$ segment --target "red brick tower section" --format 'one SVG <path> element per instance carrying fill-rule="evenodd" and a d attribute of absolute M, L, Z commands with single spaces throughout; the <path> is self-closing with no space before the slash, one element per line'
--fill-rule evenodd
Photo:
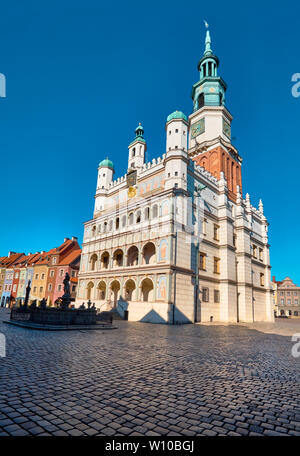
<path fill-rule="evenodd" d="M 219 180 L 220 178 L 220 173 L 223 172 L 224 173 L 228 188 L 228 196 L 232 201 L 236 201 L 236 188 L 238 184 L 242 195 L 242 189 L 241 166 L 227 151 L 220 146 L 217 147 L 206 152 L 204 152 L 193 158 L 197 165 L 201 166 Z"/>

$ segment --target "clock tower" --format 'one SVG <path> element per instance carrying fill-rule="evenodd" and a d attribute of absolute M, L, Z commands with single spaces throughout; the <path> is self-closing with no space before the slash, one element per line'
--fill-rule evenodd
<path fill-rule="evenodd" d="M 189 156 L 195 160 L 197 164 L 204 168 L 220 180 L 222 171 L 226 179 L 229 192 L 229 196 L 232 200 L 236 200 L 236 188 L 238 184 L 241 192 L 241 164 L 242 160 L 236 149 L 231 143 L 231 128 L 232 116 L 225 106 L 225 94 L 227 86 L 224 80 L 218 75 L 219 59 L 213 52 L 211 48 L 211 39 L 209 30 L 206 30 L 205 49 L 203 56 L 198 63 L 199 81 L 194 84 L 192 88 L 193 112 L 189 117 L 190 128 L 189 131 Z"/>

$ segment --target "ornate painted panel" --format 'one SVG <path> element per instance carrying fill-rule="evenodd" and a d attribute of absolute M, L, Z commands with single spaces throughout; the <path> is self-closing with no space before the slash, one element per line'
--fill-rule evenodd
<path fill-rule="evenodd" d="M 158 257 L 158 261 L 167 261 L 169 256 L 168 240 L 166 239 L 162 239 L 159 244 Z"/>

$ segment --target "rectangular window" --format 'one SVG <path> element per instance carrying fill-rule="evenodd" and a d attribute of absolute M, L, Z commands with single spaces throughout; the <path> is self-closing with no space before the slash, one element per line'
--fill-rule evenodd
<path fill-rule="evenodd" d="M 214 301 L 215 303 L 219 303 L 220 301 L 220 294 L 219 290 L 214 290 Z"/>
<path fill-rule="evenodd" d="M 202 298 L 203 302 L 209 302 L 209 288 L 205 287 L 202 287 Z"/>
<path fill-rule="evenodd" d="M 287 305 L 290 306 L 291 304 L 291 299 L 288 299 L 287 301 Z"/>
<path fill-rule="evenodd" d="M 18 272 L 16 272 L 15 276 L 16 280 L 19 276 Z"/>
<path fill-rule="evenodd" d="M 35 280 L 38 280 L 39 275 L 37 274 L 35 274 Z"/>
<path fill-rule="evenodd" d="M 219 226 L 215 224 L 214 225 L 214 234 L 213 236 L 214 240 L 220 241 L 219 240 Z"/>
<path fill-rule="evenodd" d="M 220 272 L 220 259 L 216 257 L 214 257 L 214 273 L 215 273 L 219 274 Z"/>
<path fill-rule="evenodd" d="M 60 271 L 60 276 L 61 278 L 64 274 L 64 270 L 62 268 Z"/>
<path fill-rule="evenodd" d="M 75 292 L 76 291 L 76 287 L 74 284 L 72 287 L 72 292 Z"/>
<path fill-rule="evenodd" d="M 294 296 L 297 296 L 297 291 L 294 291 Z"/>
<path fill-rule="evenodd" d="M 50 277 L 52 277 L 53 279 L 55 271 L 53 270 L 51 270 L 50 273 Z"/>
<path fill-rule="evenodd" d="M 252 246 L 253 252 L 253 257 L 256 258 L 257 258 L 257 246 L 253 244 Z"/>
<path fill-rule="evenodd" d="M 259 251 L 259 260 L 262 261 L 263 259 L 263 249 L 260 248 Z"/>
<path fill-rule="evenodd" d="M 205 218 L 203 219 L 202 228 L 202 234 L 205 235 L 206 235 L 207 231 L 207 219 Z"/>
<path fill-rule="evenodd" d="M 294 299 L 294 304 L 297 305 L 298 305 L 298 298 L 296 299 Z"/>
<path fill-rule="evenodd" d="M 260 286 L 264 286 L 264 274 L 262 273 L 260 273 Z"/>
<path fill-rule="evenodd" d="M 41 280 L 44 280 L 45 276 L 44 272 L 42 275 L 41 273 Z"/>
<path fill-rule="evenodd" d="M 39 292 L 42 293 L 43 291 L 43 287 L 40 287 Z"/>
<path fill-rule="evenodd" d="M 13 288 L 13 292 L 16 292 L 16 284 L 14 284 Z"/>
<path fill-rule="evenodd" d="M 280 294 L 282 297 L 284 294 L 284 292 L 281 291 Z"/>
<path fill-rule="evenodd" d="M 51 291 L 52 289 L 52 284 L 49 284 L 48 287 L 48 291 Z"/>
<path fill-rule="evenodd" d="M 73 278 L 76 277 L 76 271 L 72 271 L 71 275 Z"/>
<path fill-rule="evenodd" d="M 206 269 L 206 254 L 201 252 L 199 254 L 199 269 L 205 271 Z"/>
<path fill-rule="evenodd" d="M 284 299 L 281 299 L 280 301 L 281 305 L 284 305 Z"/>
<path fill-rule="evenodd" d="M 37 287 L 34 287 L 33 290 L 34 294 L 37 290 Z"/>
<path fill-rule="evenodd" d="M 291 293 L 290 292 L 289 290 L 287 293 L 287 294 L 289 297 Z"/>
<path fill-rule="evenodd" d="M 61 291 L 61 285 L 58 285 L 58 291 Z"/>
<path fill-rule="evenodd" d="M 53 265 L 56 264 L 57 260 L 57 258 L 55 257 L 52 259 L 52 263 Z"/>
<path fill-rule="evenodd" d="M 237 235 L 233 234 L 233 246 L 236 247 L 236 236 Z"/>

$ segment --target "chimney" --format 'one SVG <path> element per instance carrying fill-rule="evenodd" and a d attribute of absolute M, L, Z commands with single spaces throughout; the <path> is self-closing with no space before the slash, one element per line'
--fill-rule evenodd
<path fill-rule="evenodd" d="M 12 255 L 16 253 L 17 252 L 9 251 L 8 253 L 8 257 L 10 257 Z"/>
<path fill-rule="evenodd" d="M 64 242 L 68 241 L 70 239 L 68 238 L 64 238 Z"/>
<path fill-rule="evenodd" d="M 72 241 L 77 241 L 78 239 L 78 237 L 72 236 Z"/>
<path fill-rule="evenodd" d="M 274 282 L 275 284 L 276 280 L 275 276 L 274 275 L 272 278 L 272 282 Z"/>
<path fill-rule="evenodd" d="M 26 255 L 29 256 L 33 254 L 30 252 Z"/>

